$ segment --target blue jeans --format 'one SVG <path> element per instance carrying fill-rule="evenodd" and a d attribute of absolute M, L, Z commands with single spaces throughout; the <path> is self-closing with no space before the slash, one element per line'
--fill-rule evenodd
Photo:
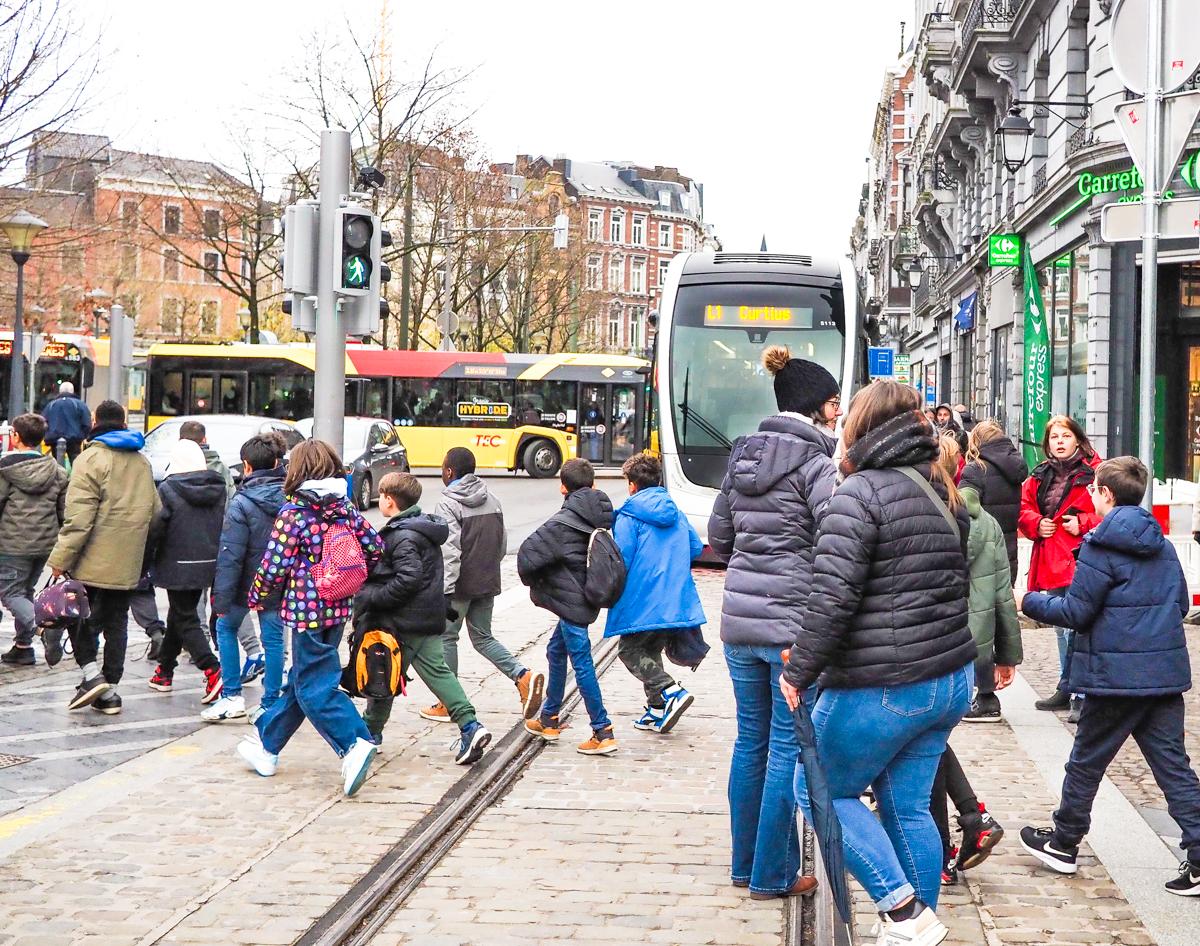
<path fill-rule="evenodd" d="M 338 625 L 317 630 L 307 631 L 292 630 L 293 665 L 279 699 L 262 714 L 256 724 L 264 749 L 278 755 L 306 718 L 340 757 L 346 754 L 359 738 L 372 742 L 370 732 L 347 694 L 339 689 L 342 669 L 339 648 L 344 627 Z"/>
<path fill-rule="evenodd" d="M 792 887 L 800 870 L 801 858 L 793 781 L 798 755 L 793 719 L 777 684 L 783 668 L 780 647 L 724 644 L 726 664 L 732 680 L 736 706 L 737 731 L 728 782 L 732 843 L 732 880 L 748 884 L 753 892 L 780 894 Z"/>
<path fill-rule="evenodd" d="M 242 665 L 239 644 L 239 630 L 249 611 L 245 606 L 232 606 L 228 613 L 219 616 L 216 621 L 216 631 L 221 667 L 223 696 L 230 697 L 240 695 L 242 690 L 241 677 Z M 279 698 L 285 659 L 283 624 L 278 612 L 264 610 L 257 613 L 265 661 L 261 706 L 267 708 Z"/>
<path fill-rule="evenodd" d="M 36 631 L 35 610 L 33 599 L 36 593 L 36 584 L 39 580 L 47 559 L 46 555 L 25 556 L 0 554 L 0 603 L 12 613 L 15 626 L 14 643 L 22 647 L 31 646 Z"/>
<path fill-rule="evenodd" d="M 541 714 L 542 718 L 551 718 L 559 713 L 565 690 L 568 658 L 575 674 L 576 683 L 584 701 L 594 731 L 598 732 L 610 727 L 611 723 L 605 709 L 593 661 L 587 629 L 560 619 L 556 628 L 547 645 L 547 657 L 549 672 Z"/>
<path fill-rule="evenodd" d="M 937 769 L 950 733 L 969 707 L 973 684 L 972 663 L 949 674 L 917 683 L 856 689 L 831 689 L 821 692 L 813 714 L 819 754 L 828 779 L 842 830 L 847 866 L 882 912 L 894 908 L 914 894 L 934 910 L 941 889 L 942 843 L 930 810 L 930 796 Z M 807 817 L 809 806 L 803 765 L 796 768 L 796 796 Z M 878 808 L 878 818 L 858 799 L 867 786 L 873 786 Z"/>

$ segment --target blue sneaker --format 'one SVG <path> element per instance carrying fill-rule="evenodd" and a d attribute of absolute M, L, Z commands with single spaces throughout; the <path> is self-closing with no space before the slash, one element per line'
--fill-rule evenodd
<path fill-rule="evenodd" d="M 675 688 L 663 691 L 663 695 L 666 705 L 662 713 L 662 721 L 658 728 L 658 733 L 666 733 L 670 731 L 684 712 L 693 704 L 695 698 L 685 689 L 677 684 Z"/>
<path fill-rule="evenodd" d="M 470 765 L 480 760 L 492 737 L 489 731 L 477 721 L 473 721 L 462 728 L 460 738 L 453 747 L 456 751 L 455 762 L 461 765 Z"/>
<path fill-rule="evenodd" d="M 241 684 L 244 686 L 260 678 L 265 673 L 265 659 L 264 655 L 260 654 L 255 656 L 247 658 L 243 666 L 241 674 Z"/>
<path fill-rule="evenodd" d="M 663 721 L 663 714 L 665 711 L 665 707 L 654 708 L 647 705 L 642 716 L 634 722 L 634 727 L 639 730 L 648 731 L 659 732 Z"/>

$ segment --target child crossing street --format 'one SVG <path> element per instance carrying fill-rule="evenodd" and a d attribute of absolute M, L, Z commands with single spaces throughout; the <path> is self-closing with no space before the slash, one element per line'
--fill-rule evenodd
<path fill-rule="evenodd" d="M 619 636 L 618 655 L 628 671 L 643 684 L 647 701 L 644 713 L 633 724 L 639 729 L 662 734 L 670 731 L 695 698 L 664 669 L 663 652 L 674 633 L 705 624 L 705 616 L 689 566 L 703 551 L 703 542 L 662 486 L 662 466 L 656 457 L 642 452 L 628 459 L 622 468 L 631 496 L 615 513 L 613 532 L 627 569 L 626 585 L 619 601 L 608 613 L 605 637 Z"/>

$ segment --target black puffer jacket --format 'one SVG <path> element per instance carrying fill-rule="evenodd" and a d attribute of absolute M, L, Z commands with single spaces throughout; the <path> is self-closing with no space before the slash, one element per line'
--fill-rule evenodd
<path fill-rule="evenodd" d="M 532 602 L 572 624 L 585 627 L 596 620 L 600 611 L 587 603 L 582 591 L 586 573 L 587 550 L 591 531 L 597 528 L 611 529 L 613 519 L 613 505 L 606 494 L 593 488 L 583 488 L 568 494 L 561 510 L 548 520 L 524 541 L 518 553 L 518 573 L 522 583 L 530 588 Z"/>
<path fill-rule="evenodd" d="M 443 558 L 441 549 L 449 535 L 448 523 L 437 517 L 422 515 L 419 507 L 415 506 L 391 518 L 379 531 L 384 547 L 383 556 L 354 600 L 354 627 L 358 630 L 382 629 L 397 633 L 432 636 L 443 632 L 446 621 L 446 600 L 443 587 Z"/>
<path fill-rule="evenodd" d="M 966 464 L 961 475 L 960 486 L 973 488 L 979 496 L 983 508 L 997 520 L 1004 534 L 1012 582 L 1017 580 L 1018 554 L 1018 520 L 1022 484 L 1029 475 L 1027 464 L 1011 440 L 1005 436 L 981 445 L 979 460 Z"/>
<path fill-rule="evenodd" d="M 153 550 L 153 585 L 168 590 L 194 590 L 208 588 L 213 583 L 227 495 L 224 480 L 217 472 L 206 470 L 168 476 L 159 487 L 162 508 L 151 525 L 149 543 Z"/>
<path fill-rule="evenodd" d="M 721 640 L 734 645 L 786 646 L 796 639 L 801 617 L 812 583 L 814 550 L 818 521 L 832 494 L 837 470 L 831 458 L 836 441 L 803 419 L 782 414 L 762 421 L 757 432 L 736 442 L 722 488 L 715 501 L 708 527 L 709 546 L 728 566 L 722 606 Z"/>
<path fill-rule="evenodd" d="M 922 489 L 895 467 L 909 465 L 927 478 L 936 447 L 928 421 L 915 412 L 891 420 L 858 441 L 848 453 L 849 473 L 826 508 L 817 539 L 813 586 L 786 672 L 790 683 L 802 689 L 819 679 L 824 688 L 861 688 L 912 683 L 944 675 L 975 661 L 976 647 L 968 626 L 968 574 L 965 547 L 970 522 L 965 505 L 957 509 L 958 535 Z M 933 488 L 943 495 L 941 484 L 935 481 Z"/>

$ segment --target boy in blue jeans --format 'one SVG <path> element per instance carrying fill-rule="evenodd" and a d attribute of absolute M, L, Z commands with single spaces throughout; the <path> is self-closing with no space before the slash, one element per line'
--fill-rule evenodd
<path fill-rule="evenodd" d="M 651 454 L 641 453 L 627 459 L 622 468 L 631 496 L 615 513 L 613 532 L 628 572 L 622 598 L 609 610 L 604 637 L 619 636 L 618 656 L 629 672 L 643 684 L 647 702 L 644 713 L 634 723 L 635 728 L 660 734 L 670 731 L 695 698 L 664 669 L 663 653 L 673 634 L 705 624 L 705 616 L 690 570 L 691 564 L 703 551 L 703 542 L 663 487 L 661 462 Z"/>
<path fill-rule="evenodd" d="M 1090 828 L 1091 807 L 1106 769 L 1131 735 L 1143 754 L 1180 830 L 1187 857 L 1177 877 L 1164 885 L 1170 893 L 1200 897 L 1200 783 L 1184 748 L 1184 692 L 1191 687 L 1189 656 L 1182 621 L 1191 606 L 1186 580 L 1175 552 L 1152 515 L 1139 506 L 1148 484 L 1148 470 L 1138 459 L 1126 456 L 1107 460 L 1098 467 L 1089 490 L 1102 523 L 1087 535 L 1080 549 L 1074 578 L 1064 597 L 1029 592 L 1020 604 L 1026 614 L 1043 623 L 1076 631 L 1068 668 L 1068 692 L 1086 694 L 1053 828 L 1023 827 L 1021 845 L 1049 868 L 1065 874 L 1076 874 L 1078 846 Z"/>
<path fill-rule="evenodd" d="M 526 539 L 518 553 L 518 574 L 523 584 L 530 587 L 531 602 L 554 613 L 560 619 L 547 647 L 549 673 L 540 717 L 524 721 L 526 730 L 547 741 L 556 741 L 562 732 L 558 714 L 564 695 L 568 658 L 590 719 L 593 736 L 576 748 L 585 755 L 607 755 L 616 752 L 618 747 L 603 701 L 591 653 L 587 627 L 597 619 L 599 610 L 587 602 L 583 592 L 591 531 L 612 527 L 612 503 L 606 494 L 593 488 L 595 470 L 587 460 L 572 459 L 563 464 L 560 473 L 563 508 Z"/>

